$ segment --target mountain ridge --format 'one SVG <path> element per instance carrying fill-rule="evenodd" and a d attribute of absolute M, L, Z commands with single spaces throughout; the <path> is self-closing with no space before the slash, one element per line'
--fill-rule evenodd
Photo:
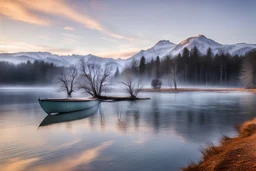
<path fill-rule="evenodd" d="M 241 56 L 256 48 L 256 44 L 239 43 L 228 45 L 221 44 L 201 34 L 195 36 L 189 37 L 177 44 L 173 43 L 168 40 L 162 40 L 158 41 L 155 45 L 145 50 L 142 50 L 130 57 L 126 59 L 122 59 L 106 58 L 91 54 L 83 55 L 71 54 L 73 55 L 60 55 L 54 54 L 50 52 L 28 52 L 6 53 L 0 53 L 0 61 L 6 61 L 17 64 L 18 63 L 25 62 L 29 59 L 32 63 L 34 59 L 35 60 L 42 60 L 46 62 L 53 63 L 60 66 L 76 65 L 81 58 L 85 58 L 89 63 L 97 63 L 103 65 L 110 65 L 113 67 L 117 67 L 121 70 L 126 66 L 133 60 L 139 61 L 142 56 L 146 57 L 146 62 L 150 62 L 152 58 L 156 58 L 158 56 L 162 58 L 168 55 L 173 57 L 183 52 L 184 48 L 186 48 L 189 50 L 196 46 L 201 54 L 206 54 L 208 48 L 211 48 L 214 54 L 228 53 L 232 55 L 232 56 L 237 55 Z"/>

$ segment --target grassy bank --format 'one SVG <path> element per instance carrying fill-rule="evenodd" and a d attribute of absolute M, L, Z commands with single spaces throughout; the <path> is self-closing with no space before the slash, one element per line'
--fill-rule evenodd
<path fill-rule="evenodd" d="M 183 168 L 183 171 L 246 171 L 256 171 L 256 118 L 246 122 L 238 128 L 239 135 L 235 138 L 223 137 L 219 146 L 210 145 L 206 148 L 201 151 L 203 155 L 202 160 L 197 164 L 193 163 L 188 166 Z"/>

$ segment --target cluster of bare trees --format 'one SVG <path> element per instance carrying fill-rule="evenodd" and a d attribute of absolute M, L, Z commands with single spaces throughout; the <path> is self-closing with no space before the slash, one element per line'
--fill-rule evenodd
<path fill-rule="evenodd" d="M 73 65 L 68 68 L 63 68 L 62 72 L 58 78 L 58 80 L 60 84 L 60 91 L 65 91 L 68 97 L 72 97 L 72 93 L 75 92 L 75 89 L 82 90 L 86 93 L 93 97 L 98 98 L 103 98 L 102 93 L 107 91 L 110 87 L 110 77 L 116 75 L 112 73 L 112 68 L 107 66 L 103 67 L 99 65 L 91 63 L 89 63 L 82 58 L 79 63 L 79 67 L 77 67 Z M 125 81 L 121 82 L 125 87 L 126 92 L 129 93 L 130 97 L 132 98 L 136 98 L 138 94 L 142 89 L 142 85 L 140 80 L 138 81 L 129 76 Z"/>
<path fill-rule="evenodd" d="M 97 98 L 102 96 L 102 93 L 107 91 L 110 85 L 110 84 L 108 81 L 109 78 L 111 74 L 111 67 L 107 67 L 103 68 L 99 65 L 92 64 L 88 64 L 83 58 L 80 62 L 81 78 L 81 80 L 79 88 L 84 90 L 84 92 L 92 96 L 93 97 L 97 97 Z"/>
<path fill-rule="evenodd" d="M 75 92 L 75 89 L 83 90 L 86 93 L 92 96 L 93 97 L 100 97 L 104 91 L 108 89 L 109 84 L 108 80 L 111 74 L 111 69 L 110 67 L 106 67 L 104 68 L 99 65 L 91 63 L 86 62 L 84 59 L 81 59 L 79 63 L 79 67 L 73 66 L 68 67 L 70 68 L 64 68 L 62 73 L 61 74 L 58 78 L 58 79 L 60 83 L 60 91 L 65 91 L 68 97 L 71 97 L 73 92 Z"/>

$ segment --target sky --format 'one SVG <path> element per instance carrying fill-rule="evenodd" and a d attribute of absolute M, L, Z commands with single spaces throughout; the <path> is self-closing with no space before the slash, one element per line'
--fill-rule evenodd
<path fill-rule="evenodd" d="M 255 20 L 256 14 L 256 0 L 147 0 L 131 0 L 127 1 L 123 0 L 0 0 L 0 53 L 5 53 L 31 51 L 46 51 L 57 54 L 64 55 L 78 54 L 82 55 L 91 54 L 97 55 L 102 57 L 125 58 L 130 57 L 142 49 L 148 49 L 160 40 L 169 40 L 174 43 L 178 43 L 189 37 L 201 34 L 222 44 L 249 43 L 256 44 L 256 34 L 255 36 L 256 24 Z"/>

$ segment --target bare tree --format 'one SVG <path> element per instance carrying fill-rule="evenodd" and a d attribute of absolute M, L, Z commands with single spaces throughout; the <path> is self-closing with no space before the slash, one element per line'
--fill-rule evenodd
<path fill-rule="evenodd" d="M 60 82 L 60 87 L 59 91 L 64 91 L 66 92 L 68 97 L 72 97 L 72 93 L 74 92 L 74 87 L 76 83 L 75 81 L 78 75 L 78 71 L 76 67 L 72 65 L 68 68 L 64 68 L 61 74 L 58 78 L 59 84 Z"/>
<path fill-rule="evenodd" d="M 109 85 L 110 85 L 108 80 L 111 74 L 111 68 L 109 67 L 104 67 L 104 68 L 99 65 L 91 63 L 87 63 L 84 59 L 81 59 L 80 62 L 80 66 L 81 76 L 83 79 L 81 83 L 80 84 L 79 88 L 84 90 L 87 93 L 93 97 L 101 97 L 102 93 L 106 91 L 109 87 Z"/>
<path fill-rule="evenodd" d="M 142 91 L 143 87 L 142 83 L 141 85 L 142 81 L 140 80 L 135 80 L 135 79 L 133 80 L 131 76 L 128 76 L 125 82 L 121 82 L 125 87 L 127 92 L 129 93 L 131 98 L 137 98 L 138 93 Z"/>
<path fill-rule="evenodd" d="M 170 71 L 172 80 L 174 85 L 175 90 L 177 90 L 177 81 L 179 73 L 178 67 L 176 62 L 175 59 L 170 60 L 172 61 L 172 63 L 170 67 L 171 67 Z"/>

